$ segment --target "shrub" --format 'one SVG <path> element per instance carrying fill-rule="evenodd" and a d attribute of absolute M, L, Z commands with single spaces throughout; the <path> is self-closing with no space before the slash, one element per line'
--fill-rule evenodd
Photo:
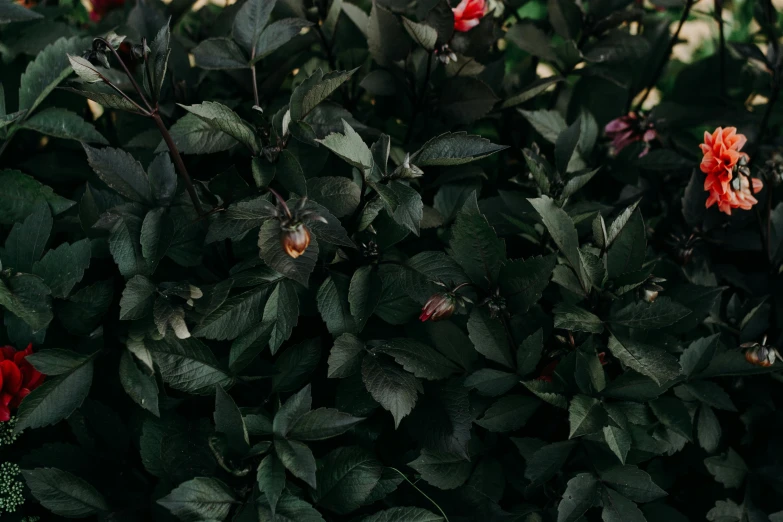
<path fill-rule="evenodd" d="M 247 0 L 224 7 L 183 1 L 0 2 L 0 51 L 4 60 L 0 98 L 0 308 L 0 508 L 4 520 L 312 522 L 321 521 L 406 522 L 463 521 L 750 522 L 783 520 L 779 352 L 781 336 L 783 237 L 781 110 L 781 17 L 770 0 L 749 1 L 497 0 Z"/>

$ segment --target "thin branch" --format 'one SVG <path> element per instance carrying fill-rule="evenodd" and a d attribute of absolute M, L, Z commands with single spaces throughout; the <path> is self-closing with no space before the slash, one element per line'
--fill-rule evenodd
<path fill-rule="evenodd" d="M 179 173 L 183 179 L 188 193 L 197 213 L 200 217 L 204 215 L 197 193 L 179 152 L 174 142 L 172 137 L 157 111 L 155 111 L 151 116 L 155 122 L 169 149 L 170 155 Z"/>
<path fill-rule="evenodd" d="M 103 38 L 98 37 L 93 40 L 103 43 L 111 50 L 115 57 L 122 67 L 126 75 L 131 82 L 134 88 L 148 109 L 150 113 L 155 112 L 152 106 L 146 98 L 143 91 L 136 81 L 133 75 L 129 70 L 124 62 L 112 45 Z"/>
<path fill-rule="evenodd" d="M 250 68 L 252 80 L 253 93 L 254 97 L 254 106 L 259 107 L 259 99 L 257 83 L 256 72 L 254 59 L 255 59 L 256 50 L 254 45 L 252 49 L 251 56 L 251 64 Z"/>
<path fill-rule="evenodd" d="M 695 0 L 688 0 L 684 9 L 677 28 L 670 40 L 665 53 L 658 65 L 648 84 L 642 97 L 636 106 L 635 113 L 640 110 L 650 93 L 657 83 L 664 69 L 670 58 L 672 51 L 678 40 L 681 30 L 689 15 Z"/>

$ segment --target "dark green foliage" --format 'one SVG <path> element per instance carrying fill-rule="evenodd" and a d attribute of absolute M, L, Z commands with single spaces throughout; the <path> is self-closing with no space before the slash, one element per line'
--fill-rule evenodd
<path fill-rule="evenodd" d="M 113 522 L 783 522 L 783 389 L 777 352 L 783 345 L 783 105 L 783 16 L 771 1 L 492 0 L 475 24 L 460 19 L 459 0 L 243 0 L 224 7 L 187 1 L 133 0 L 88 14 L 84 2 L 54 0 L 31 6 L 0 0 L 0 348 L 0 416 L 0 517 L 11 522 L 86 520 Z M 707 207 L 699 144 L 717 127 L 738 127 L 749 161 L 734 168 L 764 182 L 751 211 L 734 207 L 731 217 Z M 47 378 L 28 393 L 16 387 L 12 349 L 34 351 L 20 364 L 26 380 L 36 368 Z M 608 124 L 631 113 L 629 136 L 613 137 Z"/>

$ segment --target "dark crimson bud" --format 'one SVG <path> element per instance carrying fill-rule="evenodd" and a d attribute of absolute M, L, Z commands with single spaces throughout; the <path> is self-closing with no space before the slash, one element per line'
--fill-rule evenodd
<path fill-rule="evenodd" d="M 292 258 L 297 258 L 305 252 L 309 245 L 311 239 L 309 231 L 305 225 L 300 222 L 290 226 L 284 226 L 281 231 L 281 244 L 285 252 Z"/>
<path fill-rule="evenodd" d="M 456 308 L 456 300 L 454 296 L 446 293 L 436 293 L 428 299 L 423 308 L 419 319 L 423 322 L 429 320 L 436 321 L 449 318 L 454 312 Z"/>
<path fill-rule="evenodd" d="M 776 362 L 777 353 L 775 349 L 771 347 L 757 344 L 745 350 L 745 357 L 748 362 L 755 365 L 763 367 L 770 367 Z"/>

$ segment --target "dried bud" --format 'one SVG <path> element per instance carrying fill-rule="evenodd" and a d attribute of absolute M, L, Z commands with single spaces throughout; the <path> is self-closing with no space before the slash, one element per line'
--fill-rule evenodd
<path fill-rule="evenodd" d="M 297 258 L 303 254 L 309 246 L 310 240 L 310 235 L 309 231 L 305 225 L 301 223 L 297 223 L 292 225 L 282 227 L 280 236 L 281 244 L 285 252 L 292 258 Z"/>
<path fill-rule="evenodd" d="M 660 292 L 661 292 L 665 289 L 661 285 L 657 284 L 665 281 L 665 279 L 654 277 L 650 277 L 644 284 L 641 291 L 643 300 L 649 303 L 653 303 L 657 298 Z"/>
<path fill-rule="evenodd" d="M 454 312 L 456 308 L 456 298 L 452 295 L 448 293 L 436 293 L 428 299 L 423 308 L 419 319 L 423 322 L 429 320 L 436 321 L 449 318 Z"/>
<path fill-rule="evenodd" d="M 747 348 L 745 352 L 745 357 L 748 362 L 755 365 L 763 367 L 769 367 L 774 364 L 778 355 L 776 349 L 773 347 L 752 343 L 749 348 L 747 344 L 742 345 Z"/>

